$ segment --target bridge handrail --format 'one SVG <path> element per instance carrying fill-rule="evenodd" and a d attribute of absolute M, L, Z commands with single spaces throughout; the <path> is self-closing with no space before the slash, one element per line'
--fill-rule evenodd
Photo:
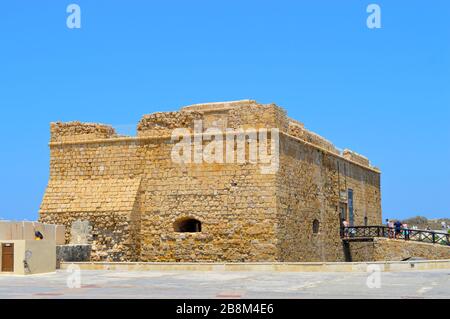
<path fill-rule="evenodd" d="M 365 238 L 382 237 L 396 239 L 403 239 L 407 241 L 416 241 L 428 243 L 446 245 L 450 246 L 450 234 L 433 231 L 405 228 L 401 228 L 399 233 L 397 232 L 395 227 L 382 226 L 378 225 L 373 225 L 371 226 L 356 226 L 342 227 L 341 234 L 342 238 Z"/>

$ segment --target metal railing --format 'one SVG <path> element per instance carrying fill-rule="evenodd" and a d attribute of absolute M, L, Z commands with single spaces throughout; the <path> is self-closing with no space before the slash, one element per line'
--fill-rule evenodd
<path fill-rule="evenodd" d="M 406 240 L 423 242 L 428 243 L 445 245 L 450 246 L 450 234 L 424 230 L 410 229 L 401 228 L 399 231 L 394 228 L 390 228 L 386 226 L 351 226 L 349 227 L 343 227 L 341 231 L 341 235 L 343 239 L 360 238 L 366 238 L 381 237 Z"/>

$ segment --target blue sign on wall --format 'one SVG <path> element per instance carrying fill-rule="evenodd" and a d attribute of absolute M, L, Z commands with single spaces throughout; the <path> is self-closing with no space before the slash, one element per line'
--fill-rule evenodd
<path fill-rule="evenodd" d="M 354 212 L 353 195 L 353 191 L 354 190 L 350 189 L 348 191 L 348 200 L 349 218 L 349 222 L 350 226 L 354 226 Z"/>

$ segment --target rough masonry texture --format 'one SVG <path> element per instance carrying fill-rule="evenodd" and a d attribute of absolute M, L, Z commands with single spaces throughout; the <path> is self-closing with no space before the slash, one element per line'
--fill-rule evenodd
<path fill-rule="evenodd" d="M 430 260 L 441 260 L 450 259 L 450 246 L 420 242 L 380 238 L 375 238 L 366 242 L 351 242 L 349 252 L 350 256 L 349 261 L 357 262 L 364 261 L 400 261 L 412 258 L 420 258 Z"/>
<path fill-rule="evenodd" d="M 91 257 L 92 261 L 227 261 L 231 262 L 254 261 L 345 261 L 344 251 L 340 235 L 340 223 L 343 216 L 356 225 L 373 225 L 381 223 L 380 171 L 369 163 L 368 159 L 350 150 L 340 151 L 324 138 L 306 129 L 302 123 L 288 118 L 285 111 L 274 104 L 263 105 L 251 100 L 203 104 L 186 107 L 177 112 L 157 113 L 144 116 L 138 125 L 136 137 L 119 136 L 111 126 L 76 122 L 51 124 L 50 159 L 50 179 L 40 209 L 40 222 L 65 225 L 67 244 L 71 239 L 70 231 L 74 222 L 87 221 L 92 228 L 89 242 L 92 246 Z M 225 134 L 239 130 L 279 129 L 279 169 L 271 174 L 262 173 L 261 163 L 175 163 L 170 155 L 177 141 L 172 139 L 173 129 L 184 128 L 193 134 L 194 123 L 201 120 L 204 128 L 230 129 Z M 185 221 L 196 221 L 195 230 L 184 231 Z"/>

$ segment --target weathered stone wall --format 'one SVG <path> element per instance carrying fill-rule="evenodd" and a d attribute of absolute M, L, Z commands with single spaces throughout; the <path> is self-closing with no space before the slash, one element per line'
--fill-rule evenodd
<path fill-rule="evenodd" d="M 201 113 L 193 111 L 191 112 L 181 111 L 179 112 L 164 112 L 154 113 L 149 115 L 145 115 L 141 120 L 138 125 L 138 136 L 152 136 L 156 137 L 161 136 L 171 135 L 173 130 L 177 128 L 184 128 L 188 129 L 192 131 L 194 127 L 194 120 L 200 120 L 204 117 Z"/>
<path fill-rule="evenodd" d="M 363 242 L 353 241 L 349 243 L 350 249 L 351 261 L 355 262 L 364 261 L 401 261 L 410 258 L 421 258 L 429 260 L 437 260 L 450 259 L 450 246 L 446 246 L 437 244 L 432 244 L 414 241 L 399 240 L 383 238 L 375 238 L 371 241 L 365 241 Z"/>
<path fill-rule="evenodd" d="M 91 245 L 57 245 L 56 248 L 56 257 L 58 262 L 87 262 L 91 260 Z"/>
<path fill-rule="evenodd" d="M 329 141 L 317 134 L 307 130 L 302 123 L 295 121 L 291 120 L 289 124 L 289 135 L 293 136 L 309 143 L 315 145 L 332 153 L 336 154 L 340 154 L 339 150 Z"/>
<path fill-rule="evenodd" d="M 273 104 L 264 105 L 258 104 L 254 100 L 251 104 L 230 109 L 228 123 L 230 128 L 238 129 L 241 128 L 245 129 L 250 128 L 254 129 L 267 128 L 265 129 L 277 128 L 283 132 L 287 132 L 289 125 L 288 119 L 285 110 Z"/>
<path fill-rule="evenodd" d="M 173 144 L 168 140 L 146 148 L 146 174 L 143 180 L 144 185 L 141 225 L 142 250 L 141 261 L 262 261 L 273 260 L 275 255 L 274 235 L 275 213 L 276 215 L 274 175 L 261 175 L 259 167 L 254 165 L 222 164 L 190 164 L 180 165 L 170 161 L 170 154 Z M 175 233 L 173 224 L 176 220 L 187 217 L 194 218 L 202 222 L 202 233 Z"/>
<path fill-rule="evenodd" d="M 346 148 L 343 152 L 343 157 L 352 161 L 358 163 L 362 165 L 369 166 L 370 164 L 369 159 L 357 153 L 347 149 Z"/>
<path fill-rule="evenodd" d="M 290 136 L 282 135 L 280 145 L 280 170 L 277 177 L 278 223 L 278 252 L 280 261 L 343 261 L 344 257 L 340 235 L 340 216 L 339 205 L 341 201 L 340 193 L 349 189 L 354 190 L 354 216 L 356 225 L 363 225 L 366 216 L 368 224 L 381 224 L 381 204 L 379 172 L 368 167 L 364 167 L 348 161 L 332 153 L 317 148 L 310 144 L 302 142 Z M 313 223 L 316 219 L 320 225 L 318 234 L 313 234 Z"/>
<path fill-rule="evenodd" d="M 374 256 L 375 245 L 373 240 L 365 240 L 363 241 L 352 241 L 348 243 L 347 254 L 345 261 L 350 262 L 356 262 L 375 261 Z"/>
<path fill-rule="evenodd" d="M 362 224 L 365 215 L 371 224 L 381 223 L 379 172 L 366 165 L 343 157 L 332 144 L 319 136 L 304 129 L 301 123 L 288 119 L 284 110 L 273 104 L 261 105 L 253 100 L 190 106 L 178 112 L 158 113 L 144 116 L 139 124 L 137 137 L 120 137 L 108 126 L 96 124 L 67 123 L 52 124 L 50 179 L 40 210 L 40 220 L 66 225 L 66 239 L 69 244 L 71 223 L 78 220 L 89 220 L 92 227 L 92 259 L 120 261 L 295 261 L 343 260 L 343 255 L 339 232 L 339 191 L 353 188 L 355 195 L 355 224 Z M 175 128 L 192 128 L 195 120 L 202 120 L 205 128 L 212 127 L 237 129 L 279 128 L 281 139 L 281 153 L 280 170 L 275 174 L 262 174 L 259 164 L 177 164 L 172 161 L 171 152 L 174 145 L 170 135 Z M 198 233 L 179 233 L 174 231 L 174 222 L 189 217 L 202 221 L 202 231 Z M 320 232 L 312 235 L 312 223 L 316 218 L 320 223 Z"/>
<path fill-rule="evenodd" d="M 408 258 L 415 257 L 433 260 L 450 259 L 450 246 L 446 246 L 437 244 L 430 244 L 421 242 L 398 240 L 382 238 L 374 238 L 374 251 L 373 260 L 378 261 L 388 261 L 386 260 L 399 261 L 404 260 Z"/>
<path fill-rule="evenodd" d="M 103 213 L 95 212 L 69 212 L 65 213 L 41 213 L 41 220 L 46 222 L 46 220 L 66 225 L 66 228 L 74 222 L 78 220 L 89 220 L 93 226 L 91 247 L 91 257 L 93 261 L 138 261 L 139 254 L 138 243 L 132 232 L 133 225 L 129 214 L 124 213 L 110 212 Z M 70 243 L 70 234 L 66 232 L 66 243 Z"/>
<path fill-rule="evenodd" d="M 89 220 L 93 226 L 92 259 L 96 261 L 105 260 L 121 261 L 128 260 L 157 261 L 213 261 L 274 260 L 274 237 L 275 196 L 273 176 L 261 175 L 258 165 L 209 164 L 181 166 L 171 162 L 170 154 L 173 144 L 168 137 L 140 141 L 138 149 L 134 147 L 136 143 L 132 140 L 89 144 L 79 143 L 52 146 L 51 177 L 41 208 L 40 219 L 64 224 L 69 231 L 72 223 L 78 220 Z M 202 221 L 202 232 L 197 234 L 175 233 L 173 227 L 175 220 L 184 217 L 193 217 Z M 70 243 L 70 232 L 66 231 L 66 240 Z"/>
<path fill-rule="evenodd" d="M 87 123 L 73 122 L 65 123 L 58 122 L 54 123 L 51 123 L 51 142 L 63 142 L 61 143 L 72 141 L 86 141 L 98 139 L 102 139 L 109 138 L 117 136 L 115 130 L 111 126 L 99 124 L 91 123 Z"/>
<path fill-rule="evenodd" d="M 70 243 L 70 232 L 72 223 L 78 220 L 87 220 L 91 222 L 92 230 L 92 257 L 93 261 L 110 260 L 118 261 L 133 260 L 138 260 L 140 243 L 139 238 L 139 222 L 140 214 L 136 209 L 137 201 L 143 168 L 140 156 L 140 147 L 138 141 L 113 138 L 99 141 L 89 139 L 85 141 L 73 140 L 70 139 L 64 143 L 52 143 L 50 149 L 51 153 L 50 168 L 50 179 L 40 209 L 40 221 L 58 223 L 66 226 L 66 243 Z"/>

